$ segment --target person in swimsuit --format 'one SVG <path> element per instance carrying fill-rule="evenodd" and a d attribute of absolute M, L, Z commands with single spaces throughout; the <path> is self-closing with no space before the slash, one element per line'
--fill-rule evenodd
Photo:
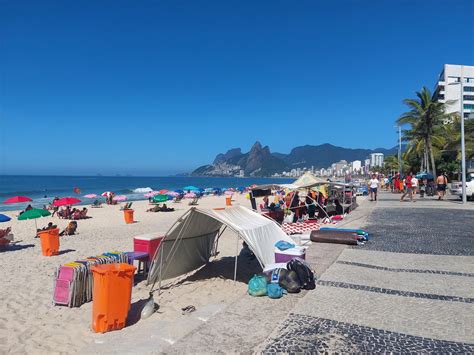
<path fill-rule="evenodd" d="M 438 200 L 443 200 L 445 195 L 447 185 L 448 181 L 447 177 L 446 177 L 445 173 L 440 173 L 438 176 L 436 181 L 437 183 Z"/>

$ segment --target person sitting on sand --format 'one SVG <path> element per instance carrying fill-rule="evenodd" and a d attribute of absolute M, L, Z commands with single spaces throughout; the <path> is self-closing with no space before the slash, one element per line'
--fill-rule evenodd
<path fill-rule="evenodd" d="M 11 227 L 9 227 L 5 229 L 0 229 L 0 247 L 3 247 L 9 244 L 13 239 L 13 235 L 11 232 Z"/>
<path fill-rule="evenodd" d="M 174 208 L 168 208 L 166 204 L 163 204 L 163 207 L 161 209 L 162 212 L 171 212 L 175 210 Z"/>
<path fill-rule="evenodd" d="M 72 211 L 70 220 L 71 219 L 76 220 L 81 219 L 81 211 L 78 209 L 74 208 Z"/>
<path fill-rule="evenodd" d="M 37 229 L 37 233 L 44 231 L 51 230 L 53 230 L 57 228 L 57 225 L 55 225 L 51 222 L 49 222 L 47 226 L 42 228 L 43 229 Z M 40 237 L 39 236 L 38 233 L 35 237 L 36 238 Z"/>
<path fill-rule="evenodd" d="M 69 222 L 67 227 L 58 235 L 62 236 L 66 236 L 75 235 L 77 228 L 77 223 L 76 221 L 73 221 Z"/>
<path fill-rule="evenodd" d="M 85 219 L 88 218 L 87 215 L 88 209 L 84 207 L 80 212 L 80 217 L 81 219 Z"/>
<path fill-rule="evenodd" d="M 161 209 L 160 205 L 158 204 L 146 210 L 146 212 L 159 212 Z"/>

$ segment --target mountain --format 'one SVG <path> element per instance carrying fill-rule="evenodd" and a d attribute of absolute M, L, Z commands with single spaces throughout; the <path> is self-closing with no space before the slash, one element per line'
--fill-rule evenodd
<path fill-rule="evenodd" d="M 354 149 L 339 147 L 329 144 L 324 144 L 315 146 L 307 145 L 293 148 L 289 154 L 285 154 L 276 152 L 271 153 L 269 146 L 262 147 L 261 143 L 257 141 L 252 147 L 248 153 L 243 153 L 240 148 L 234 148 L 227 151 L 226 153 L 217 155 L 212 164 L 202 166 L 193 171 L 190 175 L 197 176 L 232 176 L 239 175 L 242 169 L 246 176 L 269 176 L 275 173 L 280 173 L 285 170 L 304 167 L 325 168 L 336 162 L 343 160 L 349 161 L 360 160 L 363 162 L 371 153 L 382 153 L 386 156 L 397 154 L 398 148 L 396 147 L 389 149 L 382 148 L 373 150 L 367 149 Z"/>
<path fill-rule="evenodd" d="M 349 162 L 356 160 L 361 160 L 362 162 L 372 153 L 382 153 L 386 156 L 397 154 L 398 148 L 387 149 L 381 148 L 373 150 L 367 149 L 355 149 L 339 147 L 329 144 L 324 144 L 316 146 L 308 145 L 293 148 L 289 154 L 275 153 L 277 157 L 286 162 L 291 169 L 301 167 L 299 168 L 306 167 L 325 168 L 329 166 L 333 163 L 341 160 L 345 160 Z"/>

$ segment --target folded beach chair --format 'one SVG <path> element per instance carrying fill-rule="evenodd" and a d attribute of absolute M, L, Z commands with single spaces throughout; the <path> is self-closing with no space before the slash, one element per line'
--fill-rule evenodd
<path fill-rule="evenodd" d="M 130 203 L 127 203 L 120 208 L 121 211 L 131 209 L 131 207 L 133 203 L 132 202 L 128 202 Z"/>

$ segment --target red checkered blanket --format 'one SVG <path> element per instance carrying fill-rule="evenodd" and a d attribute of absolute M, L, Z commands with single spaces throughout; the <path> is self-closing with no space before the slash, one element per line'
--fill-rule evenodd
<path fill-rule="evenodd" d="M 302 234 L 313 231 L 314 230 L 319 230 L 321 226 L 317 223 L 311 223 L 297 222 L 295 223 L 283 223 L 281 227 L 285 233 L 289 235 L 296 234 Z"/>

